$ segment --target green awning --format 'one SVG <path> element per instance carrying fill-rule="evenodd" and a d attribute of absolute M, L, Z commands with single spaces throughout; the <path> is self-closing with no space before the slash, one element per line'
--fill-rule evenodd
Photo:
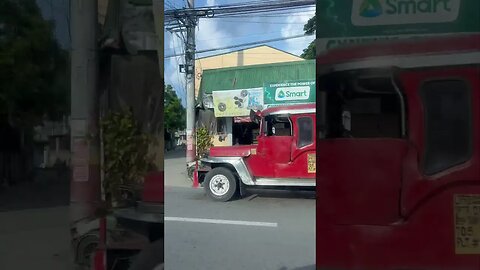
<path fill-rule="evenodd" d="M 278 83 L 290 81 L 311 80 L 315 80 L 315 70 L 316 72 L 315 60 L 304 60 L 302 61 L 298 61 L 282 63 L 255 65 L 238 67 L 204 70 L 202 77 L 199 94 L 199 102 L 205 94 L 210 94 L 214 91 L 244 89 L 263 87 L 264 83 L 278 82 Z"/>

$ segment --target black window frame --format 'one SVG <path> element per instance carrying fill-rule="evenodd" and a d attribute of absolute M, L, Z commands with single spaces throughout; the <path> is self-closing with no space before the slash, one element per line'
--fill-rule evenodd
<path fill-rule="evenodd" d="M 424 144 L 423 154 L 421 160 L 421 169 L 423 174 L 427 176 L 432 176 L 438 174 L 455 167 L 464 164 L 472 159 L 473 155 L 474 134 L 472 92 L 472 87 L 467 79 L 460 77 L 441 77 L 439 78 L 429 78 L 428 80 L 424 80 L 420 85 L 419 90 L 423 113 L 423 128 L 424 133 L 423 137 L 424 141 L 423 146 Z M 427 113 L 426 92 L 429 90 L 438 92 L 440 90 L 428 89 L 425 86 L 431 83 L 445 82 L 446 81 L 455 81 L 463 83 L 465 88 L 463 89 L 467 102 L 466 106 L 461 106 L 467 109 L 468 119 L 468 125 L 467 129 L 468 135 L 468 141 L 467 152 L 464 153 L 464 157 L 456 161 L 437 169 L 431 167 L 428 163 L 433 147 L 430 143 L 431 129 L 429 128 L 430 122 Z"/>
<path fill-rule="evenodd" d="M 301 116 L 296 119 L 297 125 L 296 124 L 298 131 L 297 148 L 303 148 L 308 146 L 313 145 L 314 141 L 315 134 L 314 125 L 314 119 L 310 116 Z M 311 127 L 310 132 L 310 140 L 305 142 L 309 142 L 307 143 L 302 143 L 302 135 L 301 137 L 302 131 L 302 125 L 300 122 L 301 120 L 305 120 L 303 119 L 307 119 L 310 121 Z M 304 134 L 307 134 L 307 132 L 304 132 Z"/>
<path fill-rule="evenodd" d="M 269 115 L 265 116 L 263 120 L 265 125 L 263 131 L 264 136 L 267 137 L 293 137 L 293 125 L 292 120 L 288 114 L 271 114 L 273 115 Z M 271 129 L 269 121 L 267 121 L 267 118 L 273 118 L 277 119 L 280 118 L 284 118 L 288 119 L 289 127 L 290 125 L 289 131 L 290 129 L 289 135 L 283 135 L 271 134 L 270 136 L 269 132 Z"/>

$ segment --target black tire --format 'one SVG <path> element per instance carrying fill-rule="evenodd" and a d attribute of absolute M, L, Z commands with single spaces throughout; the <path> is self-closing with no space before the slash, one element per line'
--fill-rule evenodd
<path fill-rule="evenodd" d="M 234 175 L 230 169 L 223 167 L 216 167 L 211 170 L 206 174 L 203 186 L 204 186 L 205 190 L 209 197 L 216 201 L 220 201 L 225 202 L 230 200 L 236 195 L 238 186 L 237 181 Z M 221 176 L 225 177 L 228 182 L 228 187 L 225 193 L 220 195 L 215 194 L 216 192 L 211 190 L 210 183 L 215 176 Z M 224 180 L 226 179 L 222 179 L 222 181 Z"/>
<path fill-rule="evenodd" d="M 140 252 L 135 258 L 132 264 L 128 270 L 153 270 L 160 266 L 164 264 L 164 239 L 159 240 L 152 243 Z"/>

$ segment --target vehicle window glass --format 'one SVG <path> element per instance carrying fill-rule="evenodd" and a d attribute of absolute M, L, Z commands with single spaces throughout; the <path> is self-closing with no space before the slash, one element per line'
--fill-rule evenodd
<path fill-rule="evenodd" d="M 451 167 L 465 162 L 469 160 L 471 156 L 473 147 L 471 102 L 470 95 L 470 91 L 466 83 L 461 80 L 437 80 L 424 83 L 421 89 L 421 95 L 423 103 L 425 115 L 425 147 L 423 161 L 423 170 L 426 175 L 431 175 L 442 171 Z"/>
<path fill-rule="evenodd" d="M 371 77 L 362 77 L 355 74 L 344 74 L 341 76 L 327 80 L 322 87 L 327 93 L 327 131 L 325 136 L 328 138 L 402 138 L 402 117 L 405 117 L 405 112 L 402 108 L 402 103 L 404 98 L 393 83 L 390 77 L 373 76 Z"/>
<path fill-rule="evenodd" d="M 299 136 L 297 144 L 297 147 L 300 148 L 305 146 L 310 145 L 313 143 L 313 119 L 310 117 L 301 117 L 297 119 L 298 130 Z"/>
<path fill-rule="evenodd" d="M 289 117 L 287 116 L 276 115 L 272 115 L 270 116 L 266 116 L 265 119 L 266 126 L 265 127 L 265 132 L 266 136 L 292 136 L 292 129 Z"/>

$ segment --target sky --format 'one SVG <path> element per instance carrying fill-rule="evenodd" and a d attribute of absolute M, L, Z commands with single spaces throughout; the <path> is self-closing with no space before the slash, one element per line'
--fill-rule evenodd
<path fill-rule="evenodd" d="M 69 26 L 68 24 L 69 20 L 69 0 L 36 0 L 37 4 L 39 7 L 43 17 L 48 20 L 53 20 L 55 24 L 55 35 L 61 47 L 65 49 L 69 49 L 70 45 Z"/>
<path fill-rule="evenodd" d="M 201 18 L 196 29 L 196 50 L 202 50 L 216 48 L 258 41 L 299 35 L 304 33 L 303 28 L 305 24 L 315 13 L 315 7 L 313 5 L 311 9 L 294 12 L 292 9 L 291 14 L 280 17 L 263 17 L 252 15 L 246 18 Z M 185 82 L 185 75 L 179 72 L 178 64 L 184 64 L 184 56 L 165 58 L 165 78 L 166 84 L 171 84 L 174 88 L 181 99 L 184 106 L 186 93 Z M 299 56 L 303 51 L 314 40 L 313 36 L 299 38 L 266 43 L 268 45 L 288 52 Z M 182 44 L 179 38 L 166 31 L 165 34 L 165 56 L 174 55 L 183 52 Z M 195 0 L 195 7 L 212 6 L 225 4 L 240 3 L 247 0 Z M 182 8 L 186 6 L 186 0 L 165 0 L 165 10 Z M 195 55 L 197 58 L 242 49 L 242 47 Z M 252 46 L 243 47 L 243 48 L 254 47 Z"/>

